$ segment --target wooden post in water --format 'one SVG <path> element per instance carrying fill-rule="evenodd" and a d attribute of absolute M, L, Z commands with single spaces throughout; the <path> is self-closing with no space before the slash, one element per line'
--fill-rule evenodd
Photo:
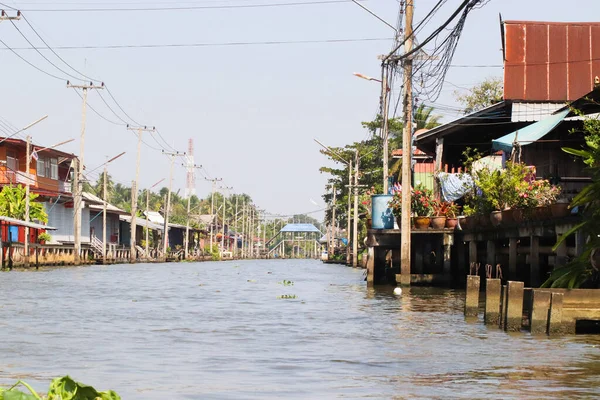
<path fill-rule="evenodd" d="M 468 275 L 467 278 L 466 293 L 465 310 L 464 312 L 466 317 L 473 316 L 478 316 L 479 301 L 480 281 L 480 277 L 475 275 Z"/>
<path fill-rule="evenodd" d="M 509 281 L 507 287 L 507 295 L 505 299 L 506 305 L 506 309 L 504 325 L 504 329 L 507 331 L 520 331 L 521 329 L 523 312 L 523 305 L 524 283 L 516 281 Z"/>
<path fill-rule="evenodd" d="M 517 263 L 518 251 L 517 253 L 518 247 L 518 238 L 509 238 L 509 264 L 508 279 L 516 279 Z"/>
<path fill-rule="evenodd" d="M 550 292 L 533 289 L 532 290 L 530 312 L 530 330 L 532 334 L 541 334 L 547 332 L 548 324 L 548 312 L 550 308 L 551 296 Z"/>
<path fill-rule="evenodd" d="M 485 324 L 492 325 L 499 325 L 500 319 L 501 292 L 502 288 L 501 279 L 487 279 L 486 282 L 485 315 L 484 316 Z"/>

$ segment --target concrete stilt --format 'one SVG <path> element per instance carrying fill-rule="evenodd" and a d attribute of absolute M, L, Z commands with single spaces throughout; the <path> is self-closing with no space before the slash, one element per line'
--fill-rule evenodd
<path fill-rule="evenodd" d="M 478 316 L 479 301 L 480 281 L 480 276 L 470 275 L 467 278 L 466 292 L 465 311 L 465 316 Z"/>
<path fill-rule="evenodd" d="M 509 281 L 507 286 L 506 309 L 504 329 L 507 331 L 520 331 L 522 326 L 523 306 L 524 283 L 516 281 Z"/>
<path fill-rule="evenodd" d="M 488 240 L 487 243 L 487 251 L 486 260 L 487 264 L 494 266 L 496 265 L 496 242 L 493 240 Z"/>
<path fill-rule="evenodd" d="M 469 251 L 469 264 L 476 263 L 477 261 L 477 242 L 473 241 L 472 241 L 468 243 Z"/>
<path fill-rule="evenodd" d="M 446 277 L 451 278 L 451 265 L 452 267 L 451 258 L 451 248 L 454 243 L 453 239 L 454 235 L 444 234 L 443 237 L 443 272 Z"/>
<path fill-rule="evenodd" d="M 547 332 L 548 324 L 548 312 L 550 308 L 551 296 L 550 292 L 533 289 L 532 291 L 530 313 L 530 330 L 532 334 L 541 334 Z"/>
<path fill-rule="evenodd" d="M 501 290 L 501 299 L 500 316 L 499 327 L 500 329 L 504 329 L 505 325 L 506 312 L 507 306 L 507 285 L 502 285 Z"/>
<path fill-rule="evenodd" d="M 500 319 L 501 292 L 502 288 L 501 281 L 500 279 L 487 279 L 486 282 L 485 314 L 484 319 L 486 324 L 491 325 L 499 325 Z"/>
<path fill-rule="evenodd" d="M 559 334 L 563 333 L 564 329 L 562 322 L 562 318 L 563 302 L 564 295 L 561 293 L 552 293 L 551 295 L 549 316 L 548 321 L 548 326 L 547 331 L 549 335 Z"/>
<path fill-rule="evenodd" d="M 367 270 L 367 286 L 373 286 L 374 282 L 375 265 L 375 261 L 374 248 L 369 246 L 368 250 L 368 254 L 366 266 Z"/>

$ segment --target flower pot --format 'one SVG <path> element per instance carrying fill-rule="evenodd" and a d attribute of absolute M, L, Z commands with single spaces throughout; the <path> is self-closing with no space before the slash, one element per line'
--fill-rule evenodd
<path fill-rule="evenodd" d="M 539 221 L 551 218 L 552 217 L 552 213 L 549 206 L 539 206 L 534 209 L 534 218 L 532 219 Z"/>
<path fill-rule="evenodd" d="M 445 227 L 446 221 L 446 217 L 444 216 L 435 216 L 431 218 L 431 225 L 433 229 L 442 229 Z"/>
<path fill-rule="evenodd" d="M 419 216 L 415 217 L 414 218 L 414 222 L 415 228 L 419 230 L 423 230 L 428 229 L 429 226 L 431 222 L 431 218 L 427 217 Z"/>
<path fill-rule="evenodd" d="M 550 206 L 552 217 L 556 218 L 560 218 L 568 216 L 570 214 L 569 205 L 568 203 L 555 203 L 550 205 Z"/>
<path fill-rule="evenodd" d="M 455 229 L 458 223 L 458 219 L 456 218 L 447 218 L 445 223 L 445 227 L 449 229 Z"/>
<path fill-rule="evenodd" d="M 488 215 L 479 214 L 481 215 L 477 215 L 477 222 L 474 222 L 473 228 L 479 226 L 483 228 L 487 228 L 491 226 L 491 223 L 490 216 Z"/>
<path fill-rule="evenodd" d="M 525 219 L 525 214 L 523 209 L 513 209 L 512 218 L 513 216 L 513 221 L 516 223 L 522 223 Z"/>
<path fill-rule="evenodd" d="M 460 222 L 461 228 L 467 230 L 472 229 L 474 218 L 471 216 L 466 216 L 462 218 L 460 218 Z"/>
<path fill-rule="evenodd" d="M 507 210 L 503 210 L 502 213 L 501 219 L 503 224 L 510 224 L 515 222 L 514 219 L 514 210 L 512 209 L 505 209 Z"/>
<path fill-rule="evenodd" d="M 372 218 L 367 218 L 366 223 L 367 229 L 372 229 Z"/>
<path fill-rule="evenodd" d="M 494 227 L 498 226 L 502 224 L 502 216 L 503 216 L 501 211 L 494 211 L 489 215 L 491 223 Z"/>

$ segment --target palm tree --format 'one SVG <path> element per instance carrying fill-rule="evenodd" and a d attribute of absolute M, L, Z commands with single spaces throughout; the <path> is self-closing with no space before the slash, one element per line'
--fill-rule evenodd
<path fill-rule="evenodd" d="M 416 123 L 416 131 L 420 129 L 432 129 L 440 125 L 441 115 L 433 115 L 434 108 L 421 103 L 415 110 L 413 118 Z M 392 129 L 390 124 L 390 135 L 392 139 L 392 143 L 396 144 L 395 148 L 402 148 L 402 123 L 398 122 L 396 129 Z M 402 159 L 393 159 L 392 163 L 389 170 L 389 174 L 399 176 L 401 171 Z M 395 147 L 389 146 L 392 150 Z"/>

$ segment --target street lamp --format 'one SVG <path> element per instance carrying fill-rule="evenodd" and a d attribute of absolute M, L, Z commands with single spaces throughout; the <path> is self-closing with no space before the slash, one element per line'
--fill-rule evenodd
<path fill-rule="evenodd" d="M 387 67 L 384 62 L 382 65 L 382 80 L 378 79 L 354 72 L 354 75 L 365 80 L 374 81 L 381 83 L 381 94 L 382 116 L 382 134 L 381 134 L 383 141 L 383 193 L 388 195 L 388 165 L 389 161 L 388 146 L 388 93 L 390 89 L 387 82 Z"/>
<path fill-rule="evenodd" d="M 316 139 L 314 141 L 327 150 L 330 154 L 334 155 L 337 159 L 349 166 L 348 181 L 348 187 L 349 193 L 348 197 L 347 218 L 347 242 L 348 240 L 347 249 L 347 256 L 346 260 L 347 264 L 350 264 L 350 221 L 351 205 L 351 201 L 350 190 L 352 190 L 352 171 L 353 167 L 352 158 L 348 161 L 345 160 L 342 155 L 341 155 L 331 148 L 325 145 Z"/>

